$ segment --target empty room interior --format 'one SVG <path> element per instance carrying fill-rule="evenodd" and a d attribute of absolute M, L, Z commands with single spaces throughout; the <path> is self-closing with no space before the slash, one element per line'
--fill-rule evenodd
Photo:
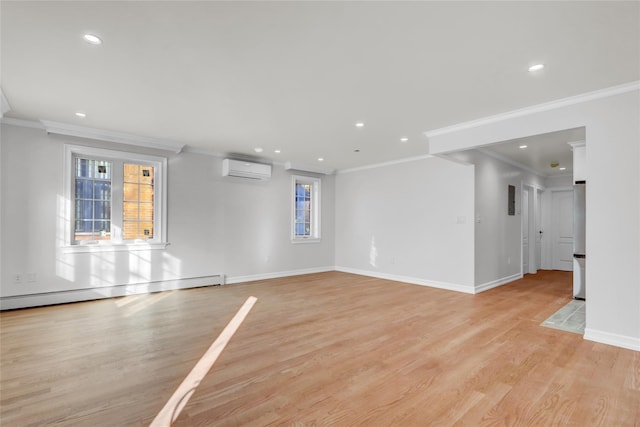
<path fill-rule="evenodd" d="M 460 426 L 526 425 L 633 426 L 640 425 L 640 1 L 503 2 L 289 1 L 1 1 L 0 6 L 0 421 L 3 426 L 265 426 L 269 425 Z"/>

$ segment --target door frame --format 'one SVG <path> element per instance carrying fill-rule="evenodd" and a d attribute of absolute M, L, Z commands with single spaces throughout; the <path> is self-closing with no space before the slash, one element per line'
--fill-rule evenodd
<path fill-rule="evenodd" d="M 539 185 L 522 181 L 521 184 L 521 198 L 523 198 L 526 188 L 529 200 L 527 204 L 528 208 L 528 244 L 529 248 L 528 253 L 528 271 L 523 271 L 524 258 L 524 238 L 523 233 L 525 225 L 524 220 L 525 215 L 521 211 L 521 229 L 520 238 L 521 255 L 520 266 L 521 274 L 536 274 L 538 269 L 538 264 L 536 256 L 537 252 L 535 243 L 537 238 L 536 229 L 538 225 L 544 230 L 543 225 L 542 210 L 540 206 L 544 207 L 546 203 L 542 203 L 541 196 L 545 193 L 545 188 Z M 542 269 L 542 259 L 540 259 L 540 265 Z M 521 206 L 525 205 L 521 201 Z"/>
<path fill-rule="evenodd" d="M 543 194 L 542 213 L 542 230 L 544 231 L 542 243 L 542 257 L 541 268 L 547 270 L 553 270 L 552 247 L 552 207 L 553 193 L 558 192 L 573 191 L 573 186 L 559 186 L 557 187 L 546 188 Z"/>

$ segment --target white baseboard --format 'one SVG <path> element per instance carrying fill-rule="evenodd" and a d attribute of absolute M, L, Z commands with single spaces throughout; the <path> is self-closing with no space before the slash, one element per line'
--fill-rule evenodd
<path fill-rule="evenodd" d="M 518 273 L 513 275 L 505 277 L 488 282 L 475 286 L 475 290 L 474 293 L 478 293 L 483 292 L 496 287 L 506 284 L 519 279 L 523 278 L 522 273 Z"/>
<path fill-rule="evenodd" d="M 277 272 L 240 276 L 227 276 L 225 284 L 231 284 L 255 281 L 279 278 L 300 275 L 318 273 L 326 272 L 335 270 L 334 266 L 329 266 L 325 267 L 320 267 Z"/>
<path fill-rule="evenodd" d="M 224 284 L 224 275 L 213 275 L 200 277 L 121 285 L 71 290 L 14 296 L 0 297 L 0 310 L 14 309 L 49 305 L 84 301 L 130 295 L 141 294 L 171 290 L 183 289 Z"/>
<path fill-rule="evenodd" d="M 372 277 L 395 281 L 412 284 L 436 288 L 472 294 L 474 293 L 473 287 L 463 285 L 417 278 L 397 275 L 365 270 L 355 269 L 347 267 L 336 266 L 335 269 L 337 271 L 355 274 Z"/>
<path fill-rule="evenodd" d="M 605 344 L 623 348 L 638 351 L 640 351 L 640 338 L 631 337 L 587 328 L 585 328 L 584 339 L 587 340 Z"/>

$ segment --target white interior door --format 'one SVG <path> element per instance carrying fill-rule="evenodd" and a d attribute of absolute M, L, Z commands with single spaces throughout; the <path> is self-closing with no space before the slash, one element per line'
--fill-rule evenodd
<path fill-rule="evenodd" d="M 551 224 L 552 228 L 552 268 L 556 270 L 573 271 L 573 191 L 571 190 L 553 192 L 552 199 Z"/>
<path fill-rule="evenodd" d="M 536 243 L 535 244 L 535 269 L 538 270 L 542 268 L 542 240 L 543 236 L 542 225 L 542 194 L 544 193 L 539 188 L 536 192 L 535 220 L 534 235 Z"/>
<path fill-rule="evenodd" d="M 522 210 L 521 208 L 522 216 L 522 273 L 525 274 L 529 273 L 529 227 L 529 189 L 523 187 L 522 194 Z"/>

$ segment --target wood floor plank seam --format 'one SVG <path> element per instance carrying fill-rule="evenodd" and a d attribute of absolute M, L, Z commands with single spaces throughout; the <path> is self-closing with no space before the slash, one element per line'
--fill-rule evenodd
<path fill-rule="evenodd" d="M 544 425 L 640 427 L 640 353 L 584 340 L 576 334 L 543 327 L 539 324 L 571 300 L 571 272 L 542 271 L 475 296 L 336 271 L 231 285 L 11 311 L 0 313 L 0 425 L 4 426 L 148 426 L 175 388 L 246 298 L 253 294 L 260 300 L 176 420 L 174 426 L 278 426 L 282 425 L 389 426 L 451 426 Z"/>

